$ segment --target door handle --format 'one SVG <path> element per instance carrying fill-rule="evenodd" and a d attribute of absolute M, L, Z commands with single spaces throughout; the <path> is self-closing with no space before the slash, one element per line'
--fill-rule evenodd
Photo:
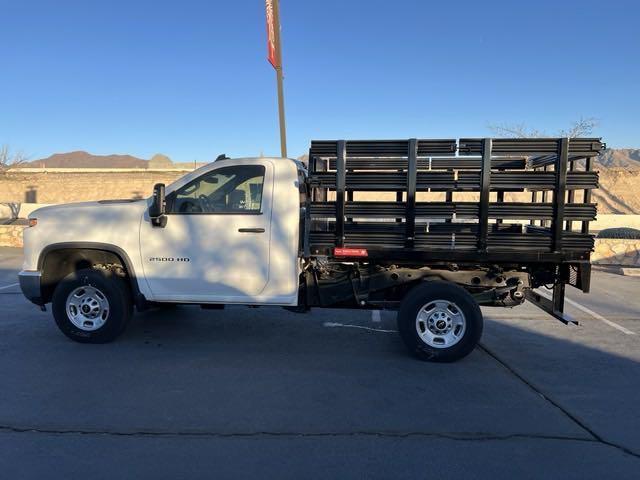
<path fill-rule="evenodd" d="M 239 227 L 238 232 L 245 233 L 264 233 L 266 229 L 262 228 L 240 228 Z"/>

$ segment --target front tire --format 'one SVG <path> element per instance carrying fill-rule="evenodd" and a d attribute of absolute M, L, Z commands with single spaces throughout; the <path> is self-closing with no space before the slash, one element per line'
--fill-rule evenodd
<path fill-rule="evenodd" d="M 483 317 L 478 304 L 468 292 L 456 284 L 439 281 L 429 281 L 421 284 L 413 288 L 402 301 L 397 319 L 399 332 L 409 352 L 422 360 L 436 362 L 452 362 L 467 356 L 475 347 L 479 341 L 483 330 Z"/>
<path fill-rule="evenodd" d="M 132 302 L 129 287 L 123 277 L 110 270 L 82 269 L 67 276 L 57 285 L 52 298 L 52 309 L 54 318 L 59 329 L 69 338 L 80 343 L 106 343 L 114 340 L 123 332 L 132 314 Z"/>

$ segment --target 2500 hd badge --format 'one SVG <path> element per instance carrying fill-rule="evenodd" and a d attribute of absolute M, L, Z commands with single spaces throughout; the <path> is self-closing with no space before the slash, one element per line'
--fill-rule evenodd
<path fill-rule="evenodd" d="M 186 257 L 176 257 L 178 258 L 170 257 L 150 257 L 149 260 L 151 262 L 190 262 L 190 258 Z"/>

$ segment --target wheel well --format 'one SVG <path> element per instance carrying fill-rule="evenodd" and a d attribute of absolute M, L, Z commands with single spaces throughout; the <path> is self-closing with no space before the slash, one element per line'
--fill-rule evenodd
<path fill-rule="evenodd" d="M 49 302 L 58 283 L 69 274 L 82 269 L 89 268 L 105 268 L 114 269 L 131 280 L 126 264 L 118 254 L 106 250 L 96 249 L 74 248 L 60 248 L 47 253 L 42 260 L 41 267 L 42 275 L 41 284 L 42 294 L 44 302 Z"/>

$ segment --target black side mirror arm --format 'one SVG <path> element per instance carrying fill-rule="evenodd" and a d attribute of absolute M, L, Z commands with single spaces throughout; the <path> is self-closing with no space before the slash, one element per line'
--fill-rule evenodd
<path fill-rule="evenodd" d="M 154 186 L 153 193 L 152 202 L 149 208 L 149 216 L 151 220 L 151 224 L 155 227 L 163 228 L 167 225 L 166 209 L 165 190 L 165 186 L 163 183 L 159 183 Z"/>

